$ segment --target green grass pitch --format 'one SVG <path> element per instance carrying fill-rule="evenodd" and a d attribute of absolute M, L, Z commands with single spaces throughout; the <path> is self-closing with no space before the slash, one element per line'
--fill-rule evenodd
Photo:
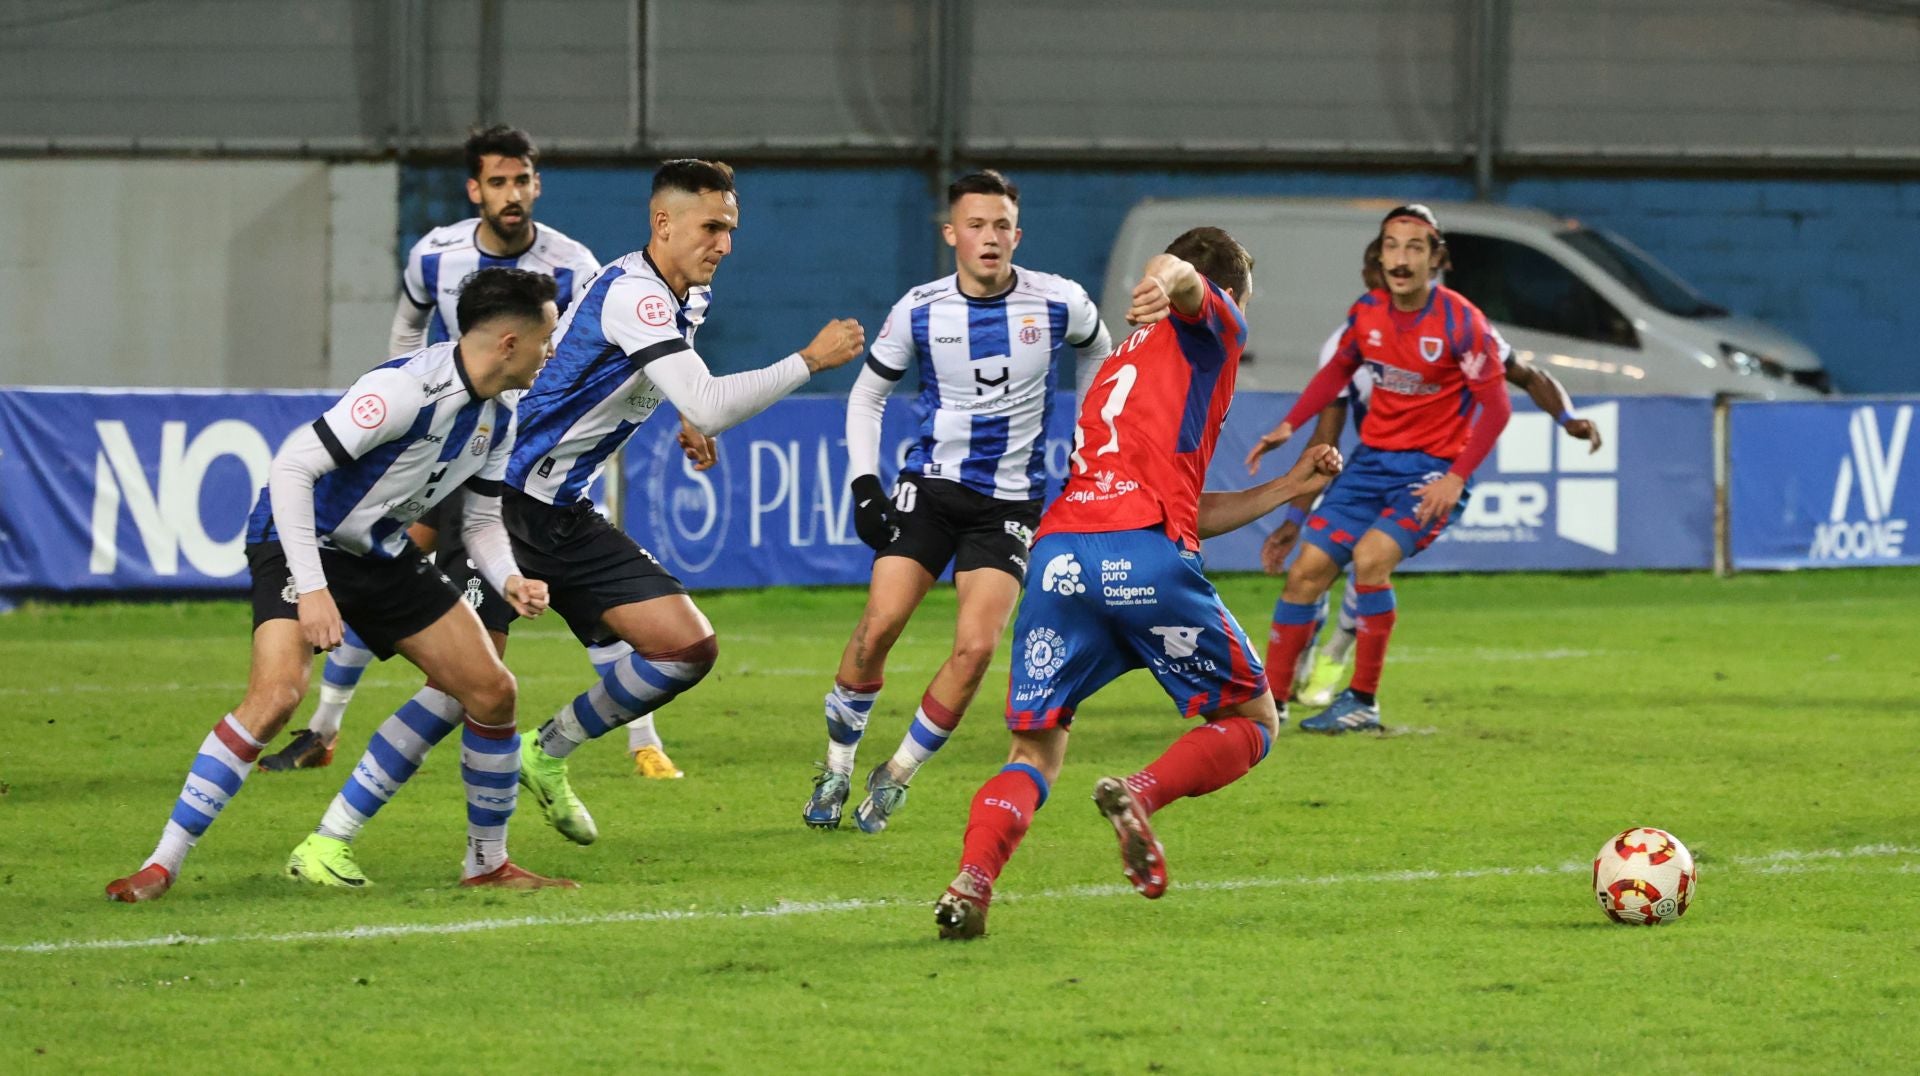
<path fill-rule="evenodd" d="M 1694 576 L 1407 578 L 1382 700 L 1396 736 L 1329 739 L 1285 731 L 1267 761 L 1236 786 L 1159 815 L 1174 884 L 1158 903 L 1124 887 L 1110 832 L 1086 799 L 1095 777 L 1144 765 L 1185 728 L 1143 672 L 1121 680 L 1083 707 L 1066 769 L 1003 880 L 986 940 L 938 943 L 929 906 L 953 872 L 969 796 L 1002 760 L 1006 646 L 974 711 L 883 836 L 807 831 L 798 818 L 824 738 L 819 702 L 862 597 L 850 588 L 701 595 L 723 643 L 719 670 L 659 720 L 685 781 L 632 778 L 619 736 L 576 754 L 575 781 L 603 829 L 597 846 L 573 848 L 524 808 L 512 831 L 516 860 L 582 882 L 579 893 L 483 894 L 455 889 L 464 828 L 456 748 L 444 745 L 357 845 L 375 887 L 361 893 L 311 889 L 278 876 L 287 852 L 316 821 L 377 722 L 417 685 L 399 661 L 370 670 L 331 770 L 253 777 L 158 904 L 110 906 L 101 888 L 147 855 L 201 736 L 241 694 L 248 614 L 240 603 L 27 608 L 0 618 L 0 1070 L 710 1071 L 1236 1072 L 1351 1071 L 1915 1072 L 1920 1061 L 1920 571 Z M 1653 930 L 1608 924 L 1589 896 L 1588 863 L 1604 838 L 1634 823 L 1672 829 L 1699 857 L 1699 897 L 1683 921 Z M 951 590 L 937 590 L 896 652 L 859 772 L 890 753 L 950 636 Z M 520 627 L 509 652 L 529 729 L 588 681 L 585 657 L 551 620 Z M 1264 635 L 1274 581 L 1226 576 L 1221 589 L 1256 639 Z"/>

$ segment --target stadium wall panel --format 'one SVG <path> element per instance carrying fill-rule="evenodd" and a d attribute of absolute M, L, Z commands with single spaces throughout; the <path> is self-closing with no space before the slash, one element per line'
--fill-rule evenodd
<path fill-rule="evenodd" d="M 1906 358 L 1920 332 L 1920 308 L 1908 302 L 1902 275 L 1888 270 L 1920 246 L 1920 181 L 1891 179 L 1685 179 L 1606 175 L 1519 177 L 1499 186 L 1499 201 L 1542 208 L 1618 232 L 1670 266 L 1714 301 L 1776 324 L 1813 345 L 1844 390 L 1858 392 L 1920 391 L 1920 365 Z M 942 197 L 918 169 L 903 167 L 746 166 L 740 173 L 745 213 L 735 252 L 718 279 L 716 314 L 700 338 L 703 353 L 722 370 L 761 364 L 798 347 L 830 316 L 858 316 L 872 329 L 906 288 L 951 269 L 937 232 Z M 1197 162 L 1193 169 L 1010 168 L 1021 187 L 1025 234 L 1018 261 L 1076 279 L 1098 294 L 1114 235 L 1129 208 L 1143 198 L 1238 194 L 1471 199 L 1471 182 L 1463 176 L 1432 172 L 1208 169 Z M 644 242 L 648 170 L 644 167 L 548 165 L 539 215 L 609 259 Z M 402 250 L 428 228 L 467 213 L 457 169 L 407 169 L 402 186 Z M 817 391 L 845 391 L 851 372 L 821 378 Z"/>

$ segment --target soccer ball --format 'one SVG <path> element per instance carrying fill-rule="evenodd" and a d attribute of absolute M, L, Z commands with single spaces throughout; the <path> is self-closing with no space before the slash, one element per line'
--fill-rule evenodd
<path fill-rule="evenodd" d="M 1603 912 L 1615 922 L 1633 925 L 1657 925 L 1677 919 L 1686 911 L 1695 893 L 1696 870 L 1692 854 L 1676 838 L 1662 830 L 1640 826 L 1623 832 L 1606 841 L 1594 859 L 1593 890 Z"/>

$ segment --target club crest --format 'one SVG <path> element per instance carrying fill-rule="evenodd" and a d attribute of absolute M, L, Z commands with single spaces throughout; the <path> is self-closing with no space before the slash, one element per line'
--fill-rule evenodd
<path fill-rule="evenodd" d="M 1436 363 L 1443 353 L 1445 344 L 1442 338 L 1430 336 L 1421 336 L 1419 340 L 1419 349 L 1421 358 L 1428 363 Z"/>

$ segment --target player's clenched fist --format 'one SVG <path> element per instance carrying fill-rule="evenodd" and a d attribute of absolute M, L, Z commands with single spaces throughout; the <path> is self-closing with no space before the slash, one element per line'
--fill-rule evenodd
<path fill-rule="evenodd" d="M 861 354 L 865 347 L 865 332 L 855 319 L 837 319 L 824 326 L 810 344 L 800 352 L 811 373 L 842 366 Z"/>
<path fill-rule="evenodd" d="M 527 579 L 519 574 L 508 578 L 505 585 L 504 595 L 517 614 L 530 619 L 543 614 L 549 606 L 549 585 L 544 581 Z"/>
<path fill-rule="evenodd" d="M 299 594 L 297 605 L 298 620 L 304 639 L 317 650 L 330 652 L 340 646 L 343 640 L 342 619 L 328 589 L 324 588 Z"/>
<path fill-rule="evenodd" d="M 1301 455 L 1289 473 L 1289 477 L 1299 483 L 1303 492 L 1316 491 L 1326 486 L 1343 468 L 1343 460 L 1337 448 L 1331 444 L 1311 445 Z"/>

